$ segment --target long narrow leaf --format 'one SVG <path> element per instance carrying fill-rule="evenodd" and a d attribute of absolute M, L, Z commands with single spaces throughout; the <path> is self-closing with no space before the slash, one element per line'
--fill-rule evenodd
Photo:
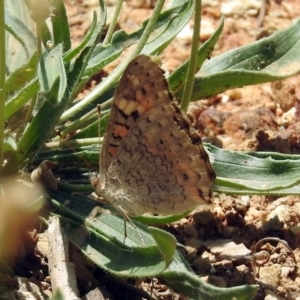
<path fill-rule="evenodd" d="M 71 61 L 71 59 L 72 59 L 82 51 L 83 51 L 85 47 L 89 44 L 93 45 L 95 42 L 99 34 L 97 23 L 96 14 L 93 15 L 93 20 L 89 27 L 85 36 L 81 43 L 75 48 L 70 50 L 64 54 L 64 60 L 66 63 Z"/>
<path fill-rule="evenodd" d="M 235 49 L 218 56 L 212 58 L 204 63 L 202 68 L 195 78 L 192 100 L 204 98 L 224 91 L 233 88 L 249 85 L 273 81 L 292 76 L 300 71 L 300 19 L 287 29 L 275 33 L 269 37 L 260 40 L 252 44 Z M 183 90 L 179 90 L 175 95 L 180 99 Z"/>
<path fill-rule="evenodd" d="M 13 71 L 9 76 L 6 81 L 6 93 L 7 97 L 12 94 L 24 88 L 25 85 L 33 79 L 36 75 L 36 70 L 38 62 L 36 52 L 26 61 L 25 61 L 23 65 Z"/>
<path fill-rule="evenodd" d="M 157 27 L 160 27 L 153 34 L 150 38 L 149 41 L 143 49 L 142 53 L 147 54 L 158 54 L 162 52 L 166 47 L 170 43 L 183 27 L 187 24 L 191 17 L 194 11 L 194 5 L 193 1 L 186 1 L 181 3 L 180 10 L 177 10 L 176 17 L 170 18 L 169 15 L 169 10 L 162 13 L 157 23 Z M 174 0 L 174 4 L 176 3 Z"/>
<path fill-rule="evenodd" d="M 299 174 L 300 170 L 300 155 L 280 155 L 268 153 L 269 157 L 257 157 L 257 153 L 250 154 L 220 149 L 211 145 L 206 145 L 213 158 L 213 167 L 217 175 L 214 190 L 221 192 L 231 193 L 246 194 L 252 193 L 267 194 L 274 193 L 281 194 L 285 194 L 284 191 L 290 193 L 294 190 L 293 194 L 299 192 L 299 187 L 297 186 L 300 182 Z"/>
<path fill-rule="evenodd" d="M 64 202 L 66 198 L 70 199 L 70 194 L 66 195 L 57 192 L 52 195 L 55 199 L 50 200 L 55 207 L 55 212 L 61 214 L 66 233 L 74 244 L 91 260 L 104 269 L 119 276 L 136 277 L 153 276 L 159 274 L 167 268 L 173 258 L 176 246 L 176 241 L 173 236 L 163 231 L 154 228 L 151 230 L 159 244 L 157 244 L 153 238 L 148 232 L 147 227 L 137 223 L 135 229 L 131 224 L 127 222 L 127 236 L 124 243 L 124 223 L 123 218 L 108 214 L 101 214 L 92 218 L 88 217 L 92 210 L 97 204 L 96 202 L 83 197 L 75 196 L 71 196 L 72 200 L 68 207 L 58 202 Z"/>
<path fill-rule="evenodd" d="M 11 98 L 5 103 L 5 120 L 7 120 L 15 113 L 25 105 L 31 98 L 36 96 L 36 95 L 39 90 L 39 83 L 37 80 L 33 80 L 27 84 Z"/>
<path fill-rule="evenodd" d="M 60 44 L 49 52 L 44 52 L 43 57 L 40 62 L 38 70 L 38 75 L 40 84 L 41 92 L 43 93 L 47 93 L 51 92 L 54 82 L 60 77 L 60 83 L 58 93 L 53 99 L 55 99 L 55 105 L 62 100 L 63 95 L 67 87 L 67 81 L 65 71 L 64 63 L 62 59 L 62 44 Z"/>
<path fill-rule="evenodd" d="M 51 15 L 53 29 L 54 45 L 63 44 L 63 52 L 64 52 L 68 51 L 71 47 L 71 43 L 69 27 L 68 20 L 64 4 L 62 0 L 54 0 L 50 3 L 53 7 L 53 12 Z"/>
<path fill-rule="evenodd" d="M 27 28 L 26 24 L 25 24 L 15 16 L 11 15 L 8 11 L 5 11 L 5 22 L 6 30 L 12 34 L 20 43 L 24 48 L 28 57 L 32 56 L 32 55 L 36 49 L 36 39 L 31 31 Z"/>
<path fill-rule="evenodd" d="M 258 286 L 256 285 L 247 285 L 235 287 L 225 288 L 221 288 L 208 284 L 198 277 L 193 272 L 189 266 L 184 260 L 181 255 L 177 252 L 171 264 L 168 269 L 163 272 L 159 277 L 165 281 L 167 285 L 175 291 L 186 296 L 189 300 L 230 300 L 234 299 L 241 300 L 249 300 L 253 299 L 256 294 Z"/>

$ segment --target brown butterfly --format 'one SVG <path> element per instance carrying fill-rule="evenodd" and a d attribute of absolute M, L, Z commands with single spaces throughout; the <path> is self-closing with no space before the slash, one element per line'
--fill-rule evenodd
<path fill-rule="evenodd" d="M 211 187 L 215 178 L 215 174 L 211 166 L 208 156 L 203 147 L 201 139 L 192 127 L 190 121 L 177 105 L 169 91 L 168 84 L 160 67 L 149 57 L 141 54 L 128 65 L 115 92 L 100 159 L 100 172 L 95 185 L 96 193 L 115 207 L 126 211 L 129 216 L 137 216 L 145 213 L 168 214 L 178 214 L 190 210 L 200 204 L 210 202 Z"/>

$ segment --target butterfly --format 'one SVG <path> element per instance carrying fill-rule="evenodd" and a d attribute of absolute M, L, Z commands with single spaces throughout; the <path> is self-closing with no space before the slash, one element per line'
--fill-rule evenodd
<path fill-rule="evenodd" d="M 181 110 L 173 98 L 162 70 L 149 56 L 140 55 L 131 61 L 124 72 L 115 92 L 105 135 L 102 146 L 99 165 L 100 169 L 97 179 L 94 183 L 96 193 L 112 204 L 115 208 L 125 210 L 129 216 L 137 216 L 147 213 L 152 213 L 164 215 L 182 213 L 192 209 L 198 205 L 210 202 L 211 188 L 215 178 L 215 174 L 211 166 L 208 156 L 203 147 L 201 138 L 194 130 L 189 119 Z"/>

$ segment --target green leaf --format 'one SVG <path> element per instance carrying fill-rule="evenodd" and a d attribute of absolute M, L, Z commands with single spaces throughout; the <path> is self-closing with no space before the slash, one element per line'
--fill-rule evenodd
<path fill-rule="evenodd" d="M 30 81 L 36 76 L 36 70 L 38 61 L 37 57 L 37 53 L 36 52 L 26 61 L 25 61 L 23 65 L 13 71 L 9 76 L 6 81 L 6 87 L 5 91 L 6 93 L 6 97 L 11 94 L 17 92 L 15 91 L 23 90 L 25 85 Z M 15 94 L 13 97 L 15 98 Z"/>
<path fill-rule="evenodd" d="M 87 45 L 93 45 L 96 41 L 97 38 L 99 34 L 97 23 L 96 15 L 94 12 L 93 19 L 93 20 L 89 27 L 89 28 L 82 41 L 78 46 L 73 49 L 71 49 L 64 54 L 64 62 L 66 63 L 71 61 L 71 59 L 72 59 L 82 51 L 84 50 Z"/>
<path fill-rule="evenodd" d="M 81 176 L 90 188 L 91 193 L 93 190 L 89 181 L 89 178 L 86 177 L 88 171 L 86 170 L 87 166 L 92 164 L 93 166 L 97 165 L 97 169 L 98 171 L 99 155 L 99 150 L 98 146 L 93 145 L 86 147 L 79 147 L 81 148 L 76 147 L 71 149 L 70 148 L 62 149 L 61 148 L 44 152 L 38 153 L 35 159 L 34 163 L 37 164 L 44 160 L 51 160 L 58 163 L 60 165 L 65 167 L 68 166 L 76 165 L 77 168 L 73 168 L 72 173 L 74 174 L 78 174 L 78 177 Z M 86 174 L 80 174 L 84 171 L 76 169 L 79 167 L 85 168 L 84 173 Z"/>
<path fill-rule="evenodd" d="M 188 264 L 184 260 L 181 255 L 177 252 L 171 264 L 168 269 L 163 272 L 159 277 L 174 291 L 184 295 L 187 299 L 196 300 L 230 300 L 234 299 L 241 300 L 250 300 L 254 298 L 256 294 L 258 287 L 257 285 L 248 285 L 235 287 L 225 288 L 219 288 L 212 285 L 208 284 L 194 274 L 193 273 Z"/>
<path fill-rule="evenodd" d="M 30 72 L 32 67 L 37 63 L 35 54 L 36 50 L 36 39 L 33 34 L 23 22 L 6 10 L 5 13 L 5 26 L 6 30 L 11 34 L 6 34 L 6 66 L 8 74 L 12 73 L 18 70 L 23 70 L 25 73 L 21 76 L 26 78 L 33 75 Z M 21 80 L 17 80 L 17 84 L 23 81 Z M 8 87 L 12 90 L 11 86 L 12 82 Z M 16 88 L 19 89 L 20 87 Z M 15 50 L 18 49 L 18 51 Z"/>
<path fill-rule="evenodd" d="M 68 74 L 68 87 L 64 96 L 65 107 L 71 103 L 79 92 L 83 86 L 83 84 L 85 84 L 89 78 L 88 77 L 84 77 L 83 74 L 85 70 L 94 47 L 92 45 L 91 47 L 87 47 L 82 51 L 78 57 L 77 57 L 72 69 Z"/>
<path fill-rule="evenodd" d="M 55 47 L 48 52 L 44 52 L 38 68 L 38 76 L 40 84 L 40 88 L 41 92 L 46 93 L 54 93 L 52 98 L 54 101 L 54 106 L 56 103 L 61 101 L 67 86 L 66 74 L 64 64 L 62 57 L 62 45 L 60 44 Z M 59 77 L 59 83 L 58 90 L 53 89 L 54 84 Z"/>
<path fill-rule="evenodd" d="M 68 20 L 64 4 L 62 0 L 52 0 L 51 2 L 52 8 L 53 6 L 52 11 L 51 18 L 53 30 L 54 45 L 56 46 L 60 44 L 64 45 L 63 46 L 63 52 L 64 52 L 68 51 L 71 47 L 71 43 L 69 27 Z"/>
<path fill-rule="evenodd" d="M 228 89 L 278 80 L 294 75 L 300 71 L 299 55 L 300 51 L 300 19 L 287 29 L 279 31 L 268 37 L 246 46 L 241 47 L 227 52 L 221 55 L 212 58 L 204 63 L 202 69 L 196 75 L 195 79 L 192 99 L 194 100 L 203 98 L 223 92 Z M 175 93 L 179 100 L 181 97 L 182 89 Z"/>
<path fill-rule="evenodd" d="M 149 40 L 143 49 L 142 53 L 147 54 L 157 54 L 161 53 L 174 38 L 182 29 L 188 22 L 191 18 L 193 14 L 194 10 L 194 5 L 193 1 L 181 1 L 181 5 L 176 7 L 179 2 L 174 1 L 171 6 L 170 9 L 162 13 L 161 14 L 157 23 L 158 29 L 151 35 Z M 174 15 L 170 19 L 170 11 L 173 5 L 175 9 L 179 8 Z M 143 24 L 146 25 L 147 21 Z"/>
<path fill-rule="evenodd" d="M 100 126 L 100 129 L 101 133 L 104 133 L 107 124 L 109 113 L 104 113 L 104 114 L 100 119 L 100 125 L 99 122 L 97 119 L 97 117 L 95 114 L 95 121 L 91 124 L 90 125 L 90 120 L 88 120 L 88 124 L 80 131 L 72 137 L 72 139 L 76 139 L 96 137 L 99 135 L 98 126 Z M 112 97 L 113 95 L 113 91 L 111 90 L 107 92 L 106 92 L 104 96 L 108 99 Z"/>
<path fill-rule="evenodd" d="M 32 98 L 36 95 L 39 90 L 39 84 L 38 80 L 34 79 L 25 86 L 20 90 L 11 98 L 5 103 L 5 120 L 7 120 L 20 109 Z"/>
<path fill-rule="evenodd" d="M 62 223 L 64 227 L 64 231 L 72 242 L 92 261 L 102 268 L 118 276 L 135 277 L 155 276 L 165 270 L 172 260 L 176 247 L 176 240 L 172 235 L 156 228 L 151 228 L 150 231 L 155 238 L 155 241 L 148 231 L 147 227 L 139 223 L 135 222 L 136 228 L 132 226 L 129 222 L 126 223 L 127 231 L 127 236 L 124 244 L 124 222 L 123 217 L 107 214 L 101 214 L 93 218 L 89 218 L 89 215 L 97 203 L 86 198 L 57 192 L 51 196 L 56 198 L 50 201 L 55 207 L 55 211 L 61 215 Z M 64 201 L 65 197 L 72 200 L 68 207 L 59 203 Z"/>
<path fill-rule="evenodd" d="M 148 230 L 156 242 L 160 250 L 164 257 L 165 263 L 166 261 L 166 266 L 169 266 L 173 259 L 175 252 L 177 242 L 173 235 L 170 234 L 165 231 L 162 230 L 155 227 L 148 227 Z"/>
<path fill-rule="evenodd" d="M 15 39 L 22 45 L 24 50 L 25 50 L 27 57 L 30 57 L 35 52 L 36 48 L 36 39 L 32 32 L 31 31 L 22 21 L 8 11 L 6 9 L 5 14 L 5 26 L 7 31 L 14 36 Z M 9 48 L 8 50 L 12 50 L 13 49 L 15 52 L 15 48 Z"/>
<path fill-rule="evenodd" d="M 212 160 L 212 164 L 217 176 L 213 189 L 216 191 L 237 194 L 271 194 L 285 194 L 286 192 L 293 193 L 299 192 L 299 187 L 293 187 L 299 184 L 300 180 L 299 176 L 300 168 L 300 155 L 287 155 L 272 153 L 264 153 L 264 157 L 260 157 L 259 153 L 243 153 L 220 149 L 211 145 L 205 145 L 211 154 Z"/>

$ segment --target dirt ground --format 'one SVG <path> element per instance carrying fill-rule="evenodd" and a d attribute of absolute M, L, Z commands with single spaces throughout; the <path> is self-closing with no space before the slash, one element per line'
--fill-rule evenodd
<path fill-rule="evenodd" d="M 286 299 L 300 299 L 300 206 L 299 197 L 235 196 L 214 193 L 214 204 L 210 210 L 203 209 L 196 212 L 192 217 L 186 218 L 168 228 L 186 248 L 186 259 L 200 277 L 217 286 L 225 287 L 256 283 L 260 286 L 255 300 Z M 231 150 L 274 151 L 291 154 L 300 152 L 299 134 L 300 128 L 297 123 L 297 116 L 300 100 L 299 86 L 300 76 L 295 76 L 289 79 L 274 83 L 270 83 L 231 90 L 202 101 L 200 114 L 196 115 L 196 126 L 202 135 L 218 139 L 222 148 Z M 300 14 L 300 1 L 290 0 L 249 0 L 245 1 L 233 0 L 202 0 L 203 7 L 200 39 L 203 43 L 214 31 L 220 22 L 221 12 L 225 17 L 225 27 L 214 51 L 212 57 L 237 47 L 248 44 L 292 24 Z M 91 21 L 92 12 L 98 5 L 98 0 L 65 0 L 70 22 L 72 37 L 74 46 L 82 39 Z M 163 68 L 171 72 L 189 56 L 193 23 L 192 20 L 162 54 Z M 147 0 L 133 0 L 124 2 L 124 8 L 117 27 L 130 31 L 136 30 L 151 13 L 155 1 Z M 154 288 L 157 292 L 156 299 L 183 299 L 183 297 L 175 294 L 154 279 Z M 256 250 L 257 262 L 246 258 L 257 241 L 269 237 L 273 239 L 261 242 Z M 136 281 L 134 284 L 147 291 L 151 290 L 149 282 Z M 221 253 L 231 255 L 238 253 L 243 259 L 234 260 L 222 257 Z M 111 0 L 112 5 L 109 9 L 109 19 L 114 7 L 115 1 Z M 103 71 L 110 72 L 114 65 L 110 65 Z M 288 247 L 280 241 L 288 242 Z"/>

